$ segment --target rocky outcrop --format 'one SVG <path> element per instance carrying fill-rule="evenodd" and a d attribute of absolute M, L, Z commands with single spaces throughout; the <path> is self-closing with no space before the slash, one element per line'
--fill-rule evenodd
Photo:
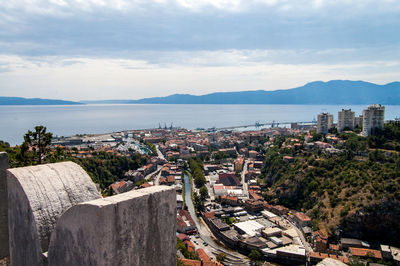
<path fill-rule="evenodd" d="M 50 265 L 158 265 L 176 265 L 176 197 L 174 189 L 166 186 L 156 186 L 140 190 L 132 191 L 111 197 L 91 201 L 76 205 L 64 213 L 59 220 L 50 242 L 48 261 Z"/>
<path fill-rule="evenodd" d="M 9 166 L 8 157 L 6 153 L 0 151 L 0 259 L 9 256 L 8 230 L 8 214 L 7 193 L 6 170 Z"/>
<path fill-rule="evenodd" d="M 59 163 L 9 169 L 7 171 L 8 202 L 9 216 L 10 252 L 12 265 L 41 265 L 45 259 L 42 254 L 47 251 L 51 235 L 60 216 L 71 207 L 79 203 L 95 199 L 102 198 L 96 187 L 88 175 L 81 167 L 74 163 L 70 162 Z"/>
<path fill-rule="evenodd" d="M 341 232 L 341 237 L 347 237 L 356 238 L 372 242 L 397 246 L 400 246 L 400 203 L 395 200 L 393 201 L 386 201 L 368 206 L 346 217 L 343 220 L 339 227 Z"/>

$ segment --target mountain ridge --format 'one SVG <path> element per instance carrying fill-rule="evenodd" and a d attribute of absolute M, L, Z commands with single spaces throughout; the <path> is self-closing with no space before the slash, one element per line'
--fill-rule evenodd
<path fill-rule="evenodd" d="M 93 101 L 81 101 L 82 103 L 125 104 L 370 104 L 377 103 L 391 105 L 395 105 L 400 104 L 400 82 L 396 81 L 382 85 L 375 84 L 370 82 L 345 80 L 332 80 L 327 82 L 319 81 L 315 81 L 308 83 L 303 86 L 285 90 L 276 90 L 272 91 L 258 90 L 231 92 L 215 92 L 202 95 L 180 94 L 173 94 L 163 97 L 153 97 L 134 100 L 115 100 Z"/>
<path fill-rule="evenodd" d="M 82 105 L 83 103 L 79 102 L 60 100 L 51 99 L 35 98 L 13 97 L 6 97 L 0 96 L 0 105 Z"/>

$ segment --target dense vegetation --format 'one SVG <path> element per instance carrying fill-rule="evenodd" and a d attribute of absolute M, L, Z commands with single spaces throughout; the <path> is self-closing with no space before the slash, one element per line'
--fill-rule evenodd
<path fill-rule="evenodd" d="M 194 180 L 194 182 L 197 188 L 200 188 L 205 185 L 206 181 L 203 170 L 203 164 L 201 160 L 197 158 L 195 159 L 191 158 L 188 162 L 190 170 L 191 173 Z"/>
<path fill-rule="evenodd" d="M 93 157 L 87 158 L 81 158 L 71 157 L 70 159 L 75 162 L 82 166 L 88 173 L 91 177 L 94 182 L 99 184 L 102 189 L 106 188 L 108 186 L 118 180 L 122 178 L 124 173 L 129 170 L 135 170 L 137 169 L 146 163 L 146 158 L 137 153 L 134 154 L 129 157 L 122 156 L 118 156 L 113 154 L 109 154 L 103 151 L 98 152 L 100 153 L 92 153 Z"/>
<path fill-rule="evenodd" d="M 334 145 L 342 152 L 330 154 L 316 147 L 309 150 L 302 148 L 284 148 L 283 144 L 289 140 L 282 137 L 275 139 L 274 147 L 270 148 L 266 151 L 265 166 L 262 171 L 261 182 L 270 188 L 264 192 L 265 199 L 274 204 L 281 204 L 293 209 L 306 211 L 313 218 L 314 229 L 319 228 L 334 236 L 340 224 L 341 235 L 355 236 L 369 240 L 373 240 L 399 244 L 400 234 L 400 161 L 400 122 L 392 122 L 385 125 L 384 129 L 367 138 L 358 136 L 353 133 L 343 133 L 336 135 L 344 141 Z M 287 162 L 282 158 L 286 155 L 294 157 L 294 162 Z M 361 235 L 355 233 L 364 232 L 369 232 Z M 360 226 L 366 226 L 362 231 Z M 360 221 L 367 223 L 363 225 Z"/>
<path fill-rule="evenodd" d="M 51 163 L 65 161 L 72 161 L 82 166 L 88 173 L 94 182 L 99 184 L 102 190 L 117 180 L 122 178 L 124 173 L 129 170 L 135 170 L 147 163 L 147 158 L 137 153 L 133 153 L 128 156 L 119 156 L 102 151 L 91 153 L 92 157 L 80 158 L 72 155 L 79 150 L 75 148 L 71 153 L 66 151 L 65 148 L 57 147 L 52 150 L 49 147 L 50 142 L 41 141 L 41 147 L 38 146 L 37 141 L 38 137 L 36 132 L 42 133 L 43 140 L 51 138 L 51 133 L 45 132 L 45 127 L 37 127 L 34 132 L 29 131 L 25 136 L 25 142 L 19 146 L 12 147 L 6 142 L 0 141 L 0 152 L 3 151 L 8 153 L 10 167 L 18 167 L 34 165 L 42 163 Z"/>
<path fill-rule="evenodd" d="M 196 159 L 191 158 L 188 162 L 190 170 L 190 173 L 196 187 L 199 188 L 199 194 L 195 193 L 193 193 L 193 203 L 196 210 L 197 211 L 204 211 L 204 201 L 208 196 L 208 191 L 205 185 L 206 181 L 203 170 L 203 163 L 200 158 L 196 158 Z"/>
<path fill-rule="evenodd" d="M 200 259 L 194 251 L 189 251 L 188 249 L 181 239 L 177 237 L 177 250 L 179 250 L 186 259 L 196 260 L 200 260 Z"/>

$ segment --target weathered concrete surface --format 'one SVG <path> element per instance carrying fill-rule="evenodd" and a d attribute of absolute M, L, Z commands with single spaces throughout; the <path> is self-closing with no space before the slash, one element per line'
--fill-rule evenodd
<path fill-rule="evenodd" d="M 10 257 L 12 265 L 41 265 L 45 263 L 42 253 L 47 251 L 50 238 L 59 217 L 67 210 L 71 207 L 79 203 L 95 199 L 102 198 L 92 181 L 85 171 L 77 164 L 70 162 L 58 163 L 27 167 L 8 169 L 7 174 L 8 198 L 9 206 L 8 204 L 9 224 L 10 246 Z"/>
<path fill-rule="evenodd" d="M 6 170 L 9 166 L 8 158 L 7 153 L 0 152 L 0 259 L 9 256 L 9 251 L 8 228 L 8 214 L 7 193 L 7 189 Z"/>
<path fill-rule="evenodd" d="M 48 260 L 49 266 L 56 265 L 138 265 L 165 266 L 176 265 L 176 195 L 174 189 L 166 186 L 155 186 L 144 189 L 133 191 L 102 199 L 95 200 L 79 204 L 71 208 L 61 216 L 51 237 Z"/>

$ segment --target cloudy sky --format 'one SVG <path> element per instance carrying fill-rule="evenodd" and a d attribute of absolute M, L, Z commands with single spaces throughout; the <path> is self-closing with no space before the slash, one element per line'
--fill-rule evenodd
<path fill-rule="evenodd" d="M 317 80 L 345 79 L 362 80 L 383 84 L 400 80 L 400 1 L 396 0 L 178 0 L 13 0 L 0 2 L 0 96 L 42 97 L 75 100 L 102 99 L 134 99 L 178 93 L 203 94 L 217 91 L 264 90 L 287 89 Z"/>

